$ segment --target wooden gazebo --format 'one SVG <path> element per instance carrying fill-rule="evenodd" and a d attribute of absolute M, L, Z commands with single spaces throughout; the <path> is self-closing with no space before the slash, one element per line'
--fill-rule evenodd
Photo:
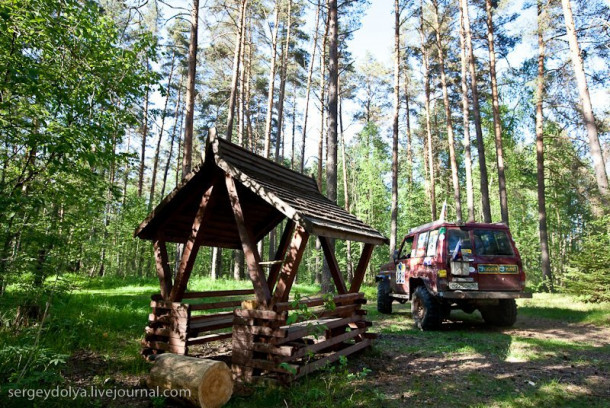
<path fill-rule="evenodd" d="M 359 292 L 374 246 L 388 242 L 384 236 L 335 204 L 321 194 L 314 179 L 293 171 L 212 135 L 207 139 L 203 163 L 190 173 L 151 213 L 134 232 L 136 237 L 153 241 L 157 272 L 160 283 L 160 294 L 153 295 L 143 351 L 144 355 L 168 352 L 188 354 L 188 346 L 232 338 L 232 367 L 236 377 L 248 381 L 255 375 L 265 375 L 286 380 L 294 379 L 339 358 L 367 347 L 373 336 L 366 332 L 370 322 L 366 321 L 361 305 L 366 302 L 363 293 Z M 249 276 L 253 286 L 253 290 L 239 290 L 192 292 L 186 290 L 198 250 L 202 245 L 243 250 Z M 310 235 L 318 236 L 336 288 L 337 296 L 289 301 L 289 295 Z M 346 286 L 330 242 L 331 238 L 350 240 L 365 243 L 350 288 Z M 286 218 L 286 224 L 273 261 L 262 263 L 256 244 Z M 166 246 L 167 242 L 184 243 L 182 257 L 173 280 Z M 205 297 L 208 302 L 195 302 Z"/>

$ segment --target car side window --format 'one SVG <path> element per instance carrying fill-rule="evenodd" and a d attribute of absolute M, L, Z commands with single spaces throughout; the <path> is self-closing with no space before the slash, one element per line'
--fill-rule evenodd
<path fill-rule="evenodd" d="M 413 244 L 414 238 L 412 235 L 411 237 L 407 237 L 404 241 L 399 255 L 399 259 L 405 259 L 413 256 Z"/>
<path fill-rule="evenodd" d="M 424 256 L 426 252 L 429 233 L 430 232 L 424 232 L 419 234 L 417 242 L 416 257 L 422 257 Z"/>
<path fill-rule="evenodd" d="M 433 230 L 435 231 L 430 231 L 429 235 L 427 248 L 426 255 L 427 257 L 431 257 L 436 255 L 437 249 L 438 235 L 439 231 L 437 230 Z"/>
<path fill-rule="evenodd" d="M 410 257 L 412 258 L 416 257 L 417 251 L 417 244 L 418 240 L 414 239 L 418 236 L 414 236 L 413 239 L 413 243 L 412 245 Z"/>

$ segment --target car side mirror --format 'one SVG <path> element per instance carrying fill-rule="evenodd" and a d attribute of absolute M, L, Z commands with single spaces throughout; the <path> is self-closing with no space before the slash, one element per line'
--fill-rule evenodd
<path fill-rule="evenodd" d="M 399 255 L 399 250 L 395 249 L 392 255 L 392 258 L 394 262 L 397 262 Z"/>

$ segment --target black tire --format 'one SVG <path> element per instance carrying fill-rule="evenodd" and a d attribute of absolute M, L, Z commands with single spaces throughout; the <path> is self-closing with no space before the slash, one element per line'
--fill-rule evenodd
<path fill-rule="evenodd" d="M 417 287 L 411 299 L 411 305 L 412 317 L 416 327 L 423 331 L 440 329 L 442 320 L 441 307 L 437 299 L 432 296 L 428 291 L 424 285 Z"/>
<path fill-rule="evenodd" d="M 392 314 L 392 304 L 393 300 L 390 296 L 391 288 L 389 279 L 382 279 L 378 282 L 377 293 L 377 309 L 379 313 L 386 314 Z"/>
<path fill-rule="evenodd" d="M 497 305 L 490 305 L 482 307 L 480 309 L 481 314 L 485 322 L 490 325 L 504 327 L 508 327 L 513 326 L 517 318 L 517 306 L 514 299 L 500 299 Z"/>

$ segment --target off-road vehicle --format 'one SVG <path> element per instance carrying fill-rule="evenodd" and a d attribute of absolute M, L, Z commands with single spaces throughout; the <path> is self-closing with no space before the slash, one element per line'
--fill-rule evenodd
<path fill-rule="evenodd" d="M 378 311 L 385 314 L 392 313 L 392 302 L 404 303 L 411 300 L 412 315 L 416 326 L 422 330 L 431 330 L 439 328 L 443 320 L 448 318 L 452 309 L 460 309 L 470 314 L 478 309 L 486 323 L 498 326 L 513 326 L 517 316 L 516 298 L 531 297 L 531 293 L 524 292 L 525 276 L 520 257 L 507 225 L 500 223 L 454 223 L 436 221 L 410 230 L 392 256 L 393 260 L 382 267 L 376 278 L 378 283 L 377 306 Z"/>

